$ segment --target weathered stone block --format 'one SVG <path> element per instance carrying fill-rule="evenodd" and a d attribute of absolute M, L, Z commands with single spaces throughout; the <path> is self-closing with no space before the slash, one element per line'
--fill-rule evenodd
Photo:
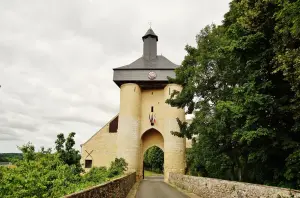
<path fill-rule="evenodd" d="M 97 186 L 75 193 L 68 195 L 65 196 L 65 198 L 125 198 L 135 183 L 136 181 L 136 173 L 132 173 L 130 174 L 125 176 Z"/>
<path fill-rule="evenodd" d="M 300 198 L 300 191 L 290 189 L 274 187 L 249 183 L 237 182 L 209 178 L 188 176 L 176 173 L 170 173 L 169 176 L 168 182 L 178 187 L 189 191 L 197 195 L 202 198 L 292 198 L 290 197 L 296 198 Z"/>

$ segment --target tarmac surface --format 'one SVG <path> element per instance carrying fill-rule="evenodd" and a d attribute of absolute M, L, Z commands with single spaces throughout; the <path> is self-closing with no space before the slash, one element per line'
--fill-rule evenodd
<path fill-rule="evenodd" d="M 179 191 L 175 188 L 167 184 L 163 181 L 163 176 L 152 176 L 150 177 L 145 177 L 145 179 L 141 181 L 141 182 L 138 189 L 136 194 L 136 198 L 188 198 L 188 196 Z"/>

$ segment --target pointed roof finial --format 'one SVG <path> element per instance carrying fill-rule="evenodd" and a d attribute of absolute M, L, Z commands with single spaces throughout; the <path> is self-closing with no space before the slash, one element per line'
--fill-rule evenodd
<path fill-rule="evenodd" d="M 149 23 L 150 29 L 153 27 L 151 27 L 152 23 L 151 20 Z"/>
<path fill-rule="evenodd" d="M 156 41 L 158 41 L 158 37 L 151 28 L 149 28 L 145 35 L 142 37 L 143 40 L 148 37 L 150 37 L 148 36 L 152 37 L 156 38 Z"/>

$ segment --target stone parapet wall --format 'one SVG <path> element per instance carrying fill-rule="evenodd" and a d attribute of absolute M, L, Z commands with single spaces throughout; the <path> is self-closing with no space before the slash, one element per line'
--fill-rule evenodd
<path fill-rule="evenodd" d="M 263 198 L 300 198 L 300 191 L 283 188 L 274 187 L 249 183 L 237 182 L 209 178 L 189 176 L 176 173 L 170 173 L 169 176 L 168 182 L 182 189 L 186 190 L 195 194 L 202 198 Z"/>
<path fill-rule="evenodd" d="M 125 198 L 135 183 L 136 181 L 136 173 L 132 173 L 130 174 L 125 176 L 99 185 L 82 191 L 65 196 L 65 198 L 116 198 Z"/>

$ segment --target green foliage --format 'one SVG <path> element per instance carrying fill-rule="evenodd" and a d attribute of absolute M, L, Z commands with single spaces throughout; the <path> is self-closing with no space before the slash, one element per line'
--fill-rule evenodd
<path fill-rule="evenodd" d="M 72 132 L 68 135 L 67 139 L 64 138 L 64 134 L 61 134 L 63 133 L 57 135 L 57 140 L 55 141 L 56 145 L 56 150 L 59 155 L 60 159 L 64 161 L 66 164 L 71 165 L 75 165 L 76 167 L 76 171 L 79 173 L 83 171 L 81 165 L 80 166 L 80 161 L 81 157 L 79 151 L 74 148 L 75 143 L 74 138 L 75 134 L 76 133 Z"/>
<path fill-rule="evenodd" d="M 30 143 L 24 145 L 18 148 L 22 151 L 23 159 L 16 160 L 13 167 L 0 167 L 0 197 L 7 198 L 41 198 L 60 197 L 88 187 L 96 185 L 109 180 L 109 178 L 123 174 L 127 168 L 127 164 L 124 159 L 115 159 L 108 171 L 105 167 L 93 168 L 87 173 L 82 176 L 78 164 L 77 152 L 73 147 L 75 143 L 73 139 L 75 134 L 76 133 L 72 133 L 67 137 L 66 144 L 62 134 L 58 135 L 58 139 L 56 142 L 57 153 L 52 153 L 52 149 L 42 149 L 36 153 L 34 146 Z M 68 157 L 69 156 L 74 156 L 74 158 Z M 66 148 L 63 147 L 64 143 Z"/>
<path fill-rule="evenodd" d="M 195 118 L 190 125 L 179 120 L 180 131 L 171 132 L 175 135 L 190 138 L 196 136 L 192 149 L 188 152 L 187 159 L 189 167 L 187 171 L 191 174 L 272 185 L 296 188 L 300 188 L 300 152 L 300 90 L 300 0 L 288 0 L 276 1 L 264 0 L 233 0 L 230 5 L 230 11 L 226 14 L 221 26 L 212 25 L 205 27 L 197 36 L 197 47 L 186 46 L 187 53 L 181 67 L 176 70 L 176 78 L 169 81 L 183 85 L 182 93 L 174 92 L 171 99 L 165 102 L 177 107 L 186 107 L 189 113 L 194 112 Z"/>
<path fill-rule="evenodd" d="M 23 159 L 26 161 L 34 160 L 35 156 L 35 149 L 33 145 L 31 145 L 33 144 L 29 142 L 28 144 L 27 142 L 27 144 L 17 148 L 22 152 L 23 156 Z"/>
<path fill-rule="evenodd" d="M 128 164 L 125 160 L 124 158 L 115 158 L 115 161 L 112 161 L 111 164 L 110 168 L 108 169 L 109 175 L 108 173 L 108 177 L 112 178 L 113 177 L 124 173 L 128 168 Z"/>
<path fill-rule="evenodd" d="M 89 182 L 96 183 L 100 183 L 108 180 L 108 178 L 109 172 L 108 172 L 106 167 L 92 167 L 90 171 L 83 176 L 83 180 L 86 182 L 91 183 Z"/>
<path fill-rule="evenodd" d="M 154 146 L 148 149 L 147 150 L 144 155 L 144 169 L 147 170 L 157 173 L 163 173 L 164 159 L 164 154 L 162 150 L 158 147 L 156 146 Z"/>
<path fill-rule="evenodd" d="M 74 165 L 70 166 L 61 161 L 58 154 L 45 153 L 39 152 L 34 153 L 34 146 L 31 144 L 27 144 L 19 148 L 23 151 L 24 159 L 17 162 L 15 168 L 6 168 L 6 167 L 1 170 L 2 176 L 0 179 L 0 197 L 14 198 L 17 197 L 58 197 L 67 193 L 71 192 L 70 187 L 79 182 L 81 178 L 79 174 L 74 174 L 76 169 Z"/>
<path fill-rule="evenodd" d="M 13 162 L 19 159 L 22 159 L 23 155 L 22 157 L 22 153 L 0 153 L 0 162 Z"/>

